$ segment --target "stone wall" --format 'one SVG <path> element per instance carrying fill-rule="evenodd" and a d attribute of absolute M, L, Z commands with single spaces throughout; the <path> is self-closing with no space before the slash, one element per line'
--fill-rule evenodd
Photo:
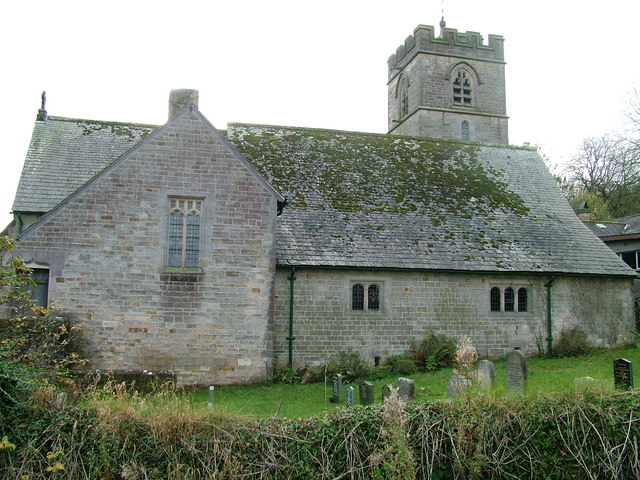
<path fill-rule="evenodd" d="M 496 356 L 503 355 L 517 346 L 530 355 L 538 353 L 539 347 L 546 350 L 547 277 L 528 277 L 499 275 L 393 272 L 379 273 L 352 270 L 324 270 L 296 269 L 294 292 L 294 363 L 298 366 L 321 364 L 333 353 L 344 351 L 357 351 L 366 359 L 373 362 L 375 356 L 385 357 L 406 352 L 414 340 L 420 340 L 429 328 L 452 337 L 470 336 L 482 355 Z M 555 280 L 552 292 L 554 336 L 558 337 L 564 329 L 580 326 L 586 330 L 595 344 L 603 346 L 625 342 L 633 325 L 633 311 L 629 280 L 560 277 Z M 290 269 L 278 269 L 276 277 L 275 361 L 284 365 L 288 358 L 289 282 Z M 502 289 L 510 286 L 514 288 L 525 287 L 528 292 L 528 312 L 490 312 L 489 291 L 494 285 Z M 376 283 L 382 287 L 380 311 L 351 311 L 351 286 L 353 282 Z M 592 292 L 598 292 L 597 301 Z"/>
<path fill-rule="evenodd" d="M 91 350 L 92 367 L 102 369 L 125 370 L 165 370 L 176 372 L 181 383 L 237 383 L 264 379 L 272 354 L 273 286 L 275 274 L 275 236 L 276 198 L 244 163 L 238 160 L 198 114 L 194 111 L 182 114 L 103 173 L 21 238 L 16 250 L 30 265 L 47 266 L 50 270 L 49 298 L 58 309 L 72 313 L 82 325 Z M 169 196 L 203 199 L 200 240 L 200 270 L 167 270 Z"/>

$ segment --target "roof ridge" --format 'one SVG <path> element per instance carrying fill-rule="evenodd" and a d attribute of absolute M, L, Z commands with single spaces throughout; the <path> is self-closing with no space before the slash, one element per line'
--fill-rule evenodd
<path fill-rule="evenodd" d="M 119 125 L 136 127 L 159 128 L 162 126 L 161 125 L 144 123 L 128 122 L 118 121 L 105 120 L 87 119 L 67 117 L 55 116 L 52 115 L 47 117 L 47 122 L 53 120 L 57 121 L 77 123 L 77 122 L 90 123 L 98 123 L 106 125 Z M 46 122 L 40 121 L 37 123 L 46 123 Z"/>
<path fill-rule="evenodd" d="M 368 132 L 352 130 L 333 129 L 324 127 L 306 127 L 268 124 L 240 122 L 227 122 L 227 132 L 231 131 L 233 126 L 246 127 L 268 128 L 285 130 L 302 131 L 329 132 L 384 138 L 397 139 L 438 142 L 463 145 L 484 146 L 501 148 L 527 150 L 530 151 L 537 151 L 536 147 L 521 145 L 510 145 L 480 142 L 465 141 L 457 139 L 449 139 L 433 137 L 402 135 L 376 132 Z"/>

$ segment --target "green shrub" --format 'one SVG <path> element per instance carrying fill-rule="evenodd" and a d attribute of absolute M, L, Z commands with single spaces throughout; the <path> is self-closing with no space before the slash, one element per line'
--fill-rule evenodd
<path fill-rule="evenodd" d="M 301 377 L 299 373 L 296 369 L 289 367 L 283 368 L 275 368 L 273 374 L 273 382 L 280 384 L 295 384 L 300 383 Z"/>
<path fill-rule="evenodd" d="M 346 382 L 348 382 L 369 377 L 373 370 L 373 364 L 364 360 L 358 352 L 341 352 L 335 355 L 330 356 L 325 368 L 326 375 L 329 377 L 337 373 L 342 374 Z"/>
<path fill-rule="evenodd" d="M 387 357 L 386 364 L 392 374 L 399 375 L 410 375 L 414 374 L 418 372 L 418 368 L 414 360 L 410 356 L 406 355 L 396 355 Z"/>
<path fill-rule="evenodd" d="M 563 330 L 558 340 L 553 347 L 553 350 L 550 356 L 557 358 L 574 357 L 587 355 L 593 351 L 593 346 L 589 340 L 587 335 L 581 330 L 577 328 L 573 328 L 568 330 Z"/>
<path fill-rule="evenodd" d="M 442 334 L 437 334 L 435 329 L 431 329 L 426 332 L 425 337 L 420 343 L 413 343 L 411 350 L 411 356 L 418 367 L 419 371 L 431 371 L 438 368 L 451 367 L 455 364 L 457 341 L 455 338 L 449 338 Z"/>

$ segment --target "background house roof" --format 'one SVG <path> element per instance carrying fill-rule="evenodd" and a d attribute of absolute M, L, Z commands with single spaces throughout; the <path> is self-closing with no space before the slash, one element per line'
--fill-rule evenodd
<path fill-rule="evenodd" d="M 584 223 L 595 235 L 596 235 L 605 241 L 609 240 L 609 237 L 623 237 L 640 236 L 640 215 L 634 215 L 604 222 L 600 221 Z"/>

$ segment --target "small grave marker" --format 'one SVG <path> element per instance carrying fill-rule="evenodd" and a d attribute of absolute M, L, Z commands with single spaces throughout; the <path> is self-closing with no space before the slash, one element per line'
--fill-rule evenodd
<path fill-rule="evenodd" d="M 390 396 L 391 396 L 393 390 L 393 386 L 390 384 L 384 384 L 382 388 L 382 397 L 383 401 Z"/>
<path fill-rule="evenodd" d="M 406 402 L 415 399 L 415 384 L 413 380 L 406 378 L 398 378 L 398 395 L 401 400 Z"/>
<path fill-rule="evenodd" d="M 355 390 L 354 387 L 350 386 L 349 385 L 346 389 L 347 395 L 347 405 L 350 406 L 354 406 L 354 394 Z"/>
<path fill-rule="evenodd" d="M 340 374 L 334 374 L 333 379 L 333 395 L 331 399 L 331 403 L 341 403 L 342 401 L 343 380 L 343 376 Z"/>
<path fill-rule="evenodd" d="M 209 386 L 209 397 L 208 408 L 211 410 L 213 410 L 215 405 L 214 400 L 214 386 L 212 385 L 213 386 Z"/>
<path fill-rule="evenodd" d="M 477 380 L 479 388 L 484 391 L 488 391 L 492 389 L 495 379 L 495 369 L 494 365 L 491 361 L 487 360 L 480 360 L 477 365 Z"/>
<path fill-rule="evenodd" d="M 614 384 L 615 388 L 620 389 L 629 390 L 634 388 L 634 383 L 633 362 L 623 358 L 613 360 L 614 380 Z"/>
<path fill-rule="evenodd" d="M 454 375 L 450 377 L 447 390 L 449 398 L 454 398 L 462 393 L 466 392 L 470 388 L 472 383 L 470 379 L 460 375 Z"/>
<path fill-rule="evenodd" d="M 526 359 L 522 352 L 516 348 L 507 354 L 507 389 L 511 391 L 516 391 L 523 392 L 526 388 L 528 373 L 528 369 Z"/>
<path fill-rule="evenodd" d="M 370 405 L 374 403 L 374 385 L 370 382 L 364 381 L 359 383 L 360 389 L 360 401 L 362 405 Z"/>

